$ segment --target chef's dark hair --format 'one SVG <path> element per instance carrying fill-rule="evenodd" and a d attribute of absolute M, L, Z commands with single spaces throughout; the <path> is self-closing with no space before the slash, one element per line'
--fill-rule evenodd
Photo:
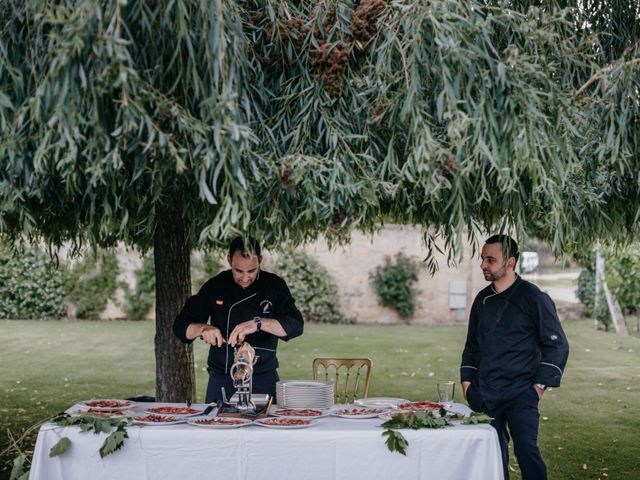
<path fill-rule="evenodd" d="M 503 247 L 504 252 L 508 253 L 507 257 L 514 257 L 515 261 L 514 268 L 517 263 L 519 258 L 519 250 L 518 245 L 514 239 L 507 235 L 502 234 L 498 235 L 494 235 L 488 238 L 484 243 L 489 244 L 501 243 Z"/>
<path fill-rule="evenodd" d="M 259 257 L 261 256 L 261 248 L 259 242 L 255 238 L 251 237 L 244 237 L 240 236 L 233 239 L 229 247 L 229 257 L 232 257 L 235 252 L 239 250 L 244 257 L 249 257 L 254 254 Z"/>

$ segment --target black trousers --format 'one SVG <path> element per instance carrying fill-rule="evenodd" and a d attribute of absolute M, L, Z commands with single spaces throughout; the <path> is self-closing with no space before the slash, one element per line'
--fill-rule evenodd
<path fill-rule="evenodd" d="M 537 393 L 533 385 L 511 400 L 494 403 L 487 405 L 483 400 L 480 392 L 474 386 L 470 386 L 467 395 L 470 407 L 476 411 L 482 411 L 494 418 L 491 425 L 497 430 L 502 456 L 505 480 L 509 479 L 508 465 L 509 461 L 508 450 L 509 437 L 513 437 L 514 449 L 520 468 L 523 480 L 547 480 L 546 466 L 541 456 L 537 443 L 539 420 L 538 404 L 539 400 Z"/>
<path fill-rule="evenodd" d="M 233 385 L 233 381 L 229 374 L 223 374 L 209 371 L 209 381 L 208 383 L 205 402 L 208 403 L 216 402 L 222 398 L 222 387 L 224 387 L 228 401 L 236 391 Z M 269 394 L 275 399 L 276 390 L 275 386 L 279 378 L 277 370 L 265 372 L 253 376 L 252 385 L 252 393 L 264 393 Z"/>

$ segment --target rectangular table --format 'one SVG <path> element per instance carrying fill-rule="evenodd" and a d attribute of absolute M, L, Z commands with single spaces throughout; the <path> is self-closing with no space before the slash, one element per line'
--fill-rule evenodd
<path fill-rule="evenodd" d="M 283 480 L 294 479 L 317 480 L 426 479 L 449 480 L 503 480 L 499 443 L 495 430 L 489 425 L 458 425 L 442 429 L 401 430 L 409 443 L 406 456 L 388 450 L 384 442 L 380 419 L 347 419 L 329 417 L 320 419 L 317 425 L 300 429 L 272 429 L 253 425 L 235 429 L 207 429 L 184 424 L 160 426 L 127 426 L 129 437 L 122 449 L 101 460 L 98 451 L 107 434 L 81 433 L 78 427 L 61 428 L 45 423 L 38 435 L 31 471 L 30 480 L 82 480 L 147 479 L 198 480 L 209 479 Z M 71 446 L 65 454 L 50 459 L 49 451 L 64 435 L 72 441 Z M 139 403 L 134 412 L 140 412 L 149 406 L 165 405 Z"/>

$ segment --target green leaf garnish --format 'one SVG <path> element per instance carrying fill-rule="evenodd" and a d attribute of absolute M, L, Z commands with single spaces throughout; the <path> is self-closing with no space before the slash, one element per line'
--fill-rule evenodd
<path fill-rule="evenodd" d="M 99 417 L 88 413 L 76 416 L 72 416 L 65 413 L 62 413 L 53 418 L 52 422 L 62 427 L 78 426 L 82 432 L 87 432 L 93 430 L 94 434 L 109 433 L 99 451 L 101 457 L 111 454 L 122 447 L 125 438 L 129 438 L 126 429 L 129 421 L 125 419 Z M 50 456 L 55 456 L 60 455 L 66 452 L 71 442 L 67 437 L 64 437 L 51 449 Z M 112 432 L 115 426 L 116 430 Z"/>
<path fill-rule="evenodd" d="M 400 432 L 390 429 L 386 429 L 382 434 L 382 436 L 386 436 L 387 438 L 385 442 L 387 446 L 390 451 L 395 451 L 403 455 L 406 455 L 406 450 L 408 443 L 404 436 Z"/>
<path fill-rule="evenodd" d="M 49 457 L 53 457 L 61 455 L 65 453 L 69 449 L 71 442 L 68 437 L 62 437 L 50 450 Z"/>
<path fill-rule="evenodd" d="M 469 416 L 465 417 L 462 424 L 469 425 L 474 424 L 489 423 L 494 419 L 483 412 L 472 412 Z"/>
<path fill-rule="evenodd" d="M 120 426 L 106 438 L 104 442 L 99 451 L 101 458 L 103 458 L 119 449 L 123 446 L 125 438 L 129 438 L 124 426 Z"/>

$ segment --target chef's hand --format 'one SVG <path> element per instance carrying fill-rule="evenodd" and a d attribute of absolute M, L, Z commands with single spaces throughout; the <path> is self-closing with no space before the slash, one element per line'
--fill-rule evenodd
<path fill-rule="evenodd" d="M 545 391 L 545 390 L 539 387 L 538 384 L 534 384 L 534 388 L 536 391 L 538 395 L 538 396 L 539 401 L 542 397 Z"/>
<path fill-rule="evenodd" d="M 240 323 L 236 326 L 231 333 L 229 337 L 229 345 L 232 347 L 243 343 L 246 336 L 253 333 L 257 332 L 257 326 L 255 320 L 251 320 Z"/>
<path fill-rule="evenodd" d="M 186 334 L 187 339 L 192 340 L 199 337 L 206 343 L 213 346 L 222 346 L 225 342 L 220 330 L 218 328 L 208 324 L 198 323 L 193 323 L 188 326 Z"/>
<path fill-rule="evenodd" d="M 466 401 L 467 399 L 467 391 L 471 383 L 470 381 L 463 381 L 462 384 L 463 396 Z"/>

